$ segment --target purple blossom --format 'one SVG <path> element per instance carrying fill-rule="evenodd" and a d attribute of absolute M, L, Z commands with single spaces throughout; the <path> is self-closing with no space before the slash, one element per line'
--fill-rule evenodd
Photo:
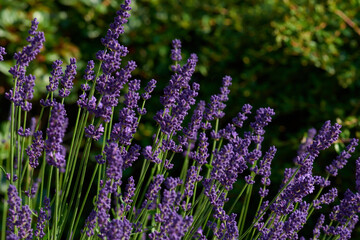
<path fill-rule="evenodd" d="M 31 130 L 32 129 L 28 128 L 23 129 L 22 125 L 18 130 L 18 132 L 17 132 L 19 136 L 26 137 L 31 136 L 32 132 L 31 134 Z"/>
<path fill-rule="evenodd" d="M 269 108 L 260 108 L 256 111 L 255 122 L 250 123 L 250 125 L 253 130 L 255 135 L 253 138 L 253 142 L 256 144 L 261 144 L 261 143 L 263 140 L 263 136 L 265 133 L 264 127 L 268 125 L 272 120 L 272 116 L 276 115 L 273 109 L 268 107 Z"/>
<path fill-rule="evenodd" d="M 180 69 L 179 73 L 175 73 L 170 81 L 169 85 L 164 89 L 164 96 L 160 97 L 160 101 L 165 108 L 165 109 L 157 112 L 154 118 L 156 122 L 160 125 L 161 131 L 165 134 L 172 134 L 173 132 L 183 130 L 181 125 L 191 106 L 195 104 L 195 98 L 198 94 L 200 84 L 195 83 L 194 82 L 190 88 L 189 82 L 192 75 L 195 70 L 197 60 L 197 56 L 194 54 L 192 54 L 187 63 Z"/>
<path fill-rule="evenodd" d="M 330 121 L 326 121 L 322 127 L 319 132 L 315 137 L 312 144 L 307 148 L 307 151 L 313 156 L 318 156 L 319 152 L 319 151 L 324 150 L 331 146 L 338 138 L 341 131 L 340 132 L 341 125 L 340 125 L 336 123 L 332 126 Z"/>
<path fill-rule="evenodd" d="M 31 145 L 27 147 L 26 152 L 29 157 L 29 163 L 32 168 L 36 168 L 39 164 L 38 159 L 41 155 L 44 149 L 44 141 L 42 135 L 42 131 L 39 131 L 35 132 L 33 137 L 33 141 Z"/>
<path fill-rule="evenodd" d="M 293 180 L 281 194 L 282 198 L 282 199 L 286 199 L 288 201 L 292 200 L 296 202 L 301 202 L 303 197 L 313 192 L 315 188 L 314 185 L 314 179 L 312 175 L 310 174 L 307 174 L 303 175 L 297 175 Z"/>
<path fill-rule="evenodd" d="M 106 170 L 106 174 L 109 179 L 113 179 L 118 184 L 122 183 L 121 182 L 123 163 L 124 163 L 123 158 L 122 158 L 120 149 L 117 143 L 113 142 L 112 142 L 105 146 L 104 153 L 106 154 L 107 166 Z"/>
<path fill-rule="evenodd" d="M 47 129 L 47 133 L 48 139 L 45 140 L 46 159 L 49 164 L 54 166 L 58 168 L 62 171 L 66 170 L 65 169 L 66 163 L 65 156 L 66 150 L 61 144 L 67 127 L 68 121 L 66 117 L 66 112 L 64 107 L 61 103 L 56 103 L 53 108 L 51 112 L 51 116 L 49 122 L 49 126 Z"/>
<path fill-rule="evenodd" d="M 5 50 L 5 48 L 0 46 L 0 61 L 3 61 L 4 60 L 3 56 L 7 54 Z"/>
<path fill-rule="evenodd" d="M 321 209 L 322 207 L 321 208 L 320 204 L 324 204 L 328 205 L 334 201 L 338 194 L 338 192 L 336 188 L 331 188 L 328 193 L 321 195 L 319 199 L 314 200 L 313 203 L 315 209 Z"/>
<path fill-rule="evenodd" d="M 190 153 L 190 157 L 191 157 L 201 165 L 203 165 L 207 163 L 207 159 L 210 155 L 208 152 L 208 144 L 209 146 L 208 139 L 205 133 L 201 132 L 199 135 L 199 142 L 198 151 Z"/>
<path fill-rule="evenodd" d="M 175 60 L 175 64 L 171 66 L 172 71 L 176 72 L 179 71 L 180 67 L 180 63 L 179 65 L 177 62 L 182 60 L 181 51 L 181 41 L 178 39 L 174 39 L 172 42 L 173 49 L 171 49 L 171 58 L 174 62 Z"/>
<path fill-rule="evenodd" d="M 82 232 L 86 232 L 86 234 L 89 238 L 90 237 L 94 235 L 95 226 L 96 228 L 97 215 L 96 211 L 92 210 L 87 218 L 85 222 L 84 229 L 82 229 Z"/>
<path fill-rule="evenodd" d="M 305 201 L 300 203 L 299 208 L 289 215 L 289 216 L 288 220 L 284 222 L 284 224 L 283 229 L 287 239 L 298 239 L 297 232 L 302 229 L 303 226 L 306 222 L 307 212 L 309 207 L 309 203 L 308 205 Z"/>
<path fill-rule="evenodd" d="M 360 159 L 359 157 L 356 161 L 356 170 L 355 174 L 356 190 L 359 194 L 360 192 Z"/>
<path fill-rule="evenodd" d="M 163 175 L 159 174 L 155 176 L 154 175 L 153 181 L 150 186 L 149 185 L 148 191 L 145 196 L 148 202 L 149 203 L 155 200 L 159 191 L 160 191 L 161 187 L 160 185 L 164 182 L 165 179 Z"/>
<path fill-rule="evenodd" d="M 348 188 L 344 194 L 344 198 L 340 201 L 340 204 L 334 207 L 332 213 L 329 215 L 331 220 L 335 220 L 339 222 L 341 224 L 346 224 L 347 220 L 352 216 L 358 213 L 359 213 L 360 198 L 360 194 L 358 193 L 352 193 Z"/>
<path fill-rule="evenodd" d="M 140 155 L 140 153 L 141 147 L 139 145 L 135 144 L 136 145 L 131 146 L 128 152 L 123 156 L 124 160 L 123 170 L 124 170 L 132 166 L 133 163 L 137 160 Z"/>
<path fill-rule="evenodd" d="M 101 237 L 106 232 L 106 228 L 109 221 L 110 217 L 109 211 L 111 207 L 111 201 L 109 197 L 110 189 L 111 188 L 110 184 L 111 184 L 110 180 L 107 180 L 100 191 L 99 195 L 98 196 L 98 200 L 96 205 L 98 210 L 96 216 L 98 225 L 102 234 Z M 91 228 L 89 228 L 90 233 L 92 232 Z"/>
<path fill-rule="evenodd" d="M 49 92 L 53 92 L 58 88 L 59 80 L 60 80 L 63 73 L 62 71 L 62 67 L 61 66 L 63 62 L 61 60 L 57 60 L 55 61 L 54 61 L 52 66 L 53 70 L 51 72 L 51 77 L 49 77 L 49 85 L 46 86 L 47 91 Z"/>
<path fill-rule="evenodd" d="M 91 81 L 94 80 L 95 77 L 94 72 L 93 70 L 95 65 L 93 60 L 89 60 L 91 61 L 88 61 L 87 67 L 85 71 L 84 79 L 87 81 Z"/>
<path fill-rule="evenodd" d="M 147 100 L 151 98 L 151 95 L 150 94 L 152 93 L 156 86 L 157 81 L 155 79 L 151 79 L 148 83 L 144 90 L 146 91 L 140 96 L 145 100 Z"/>
<path fill-rule="evenodd" d="M 337 176 L 338 172 L 338 170 L 342 169 L 347 163 L 347 161 L 351 156 L 351 152 L 352 154 L 355 150 L 355 147 L 358 146 L 359 139 L 354 138 L 352 139 L 351 139 L 349 144 L 348 145 L 345 150 L 344 150 L 334 159 L 330 165 L 326 167 L 326 171 L 333 176 Z"/>
<path fill-rule="evenodd" d="M 123 200 L 125 204 L 131 204 L 133 202 L 132 198 L 134 195 L 136 189 L 135 186 L 135 182 L 132 176 L 128 179 L 128 184 L 126 186 L 125 191 L 124 198 Z"/>
<path fill-rule="evenodd" d="M 307 152 L 303 153 L 295 158 L 295 163 L 301 165 L 299 172 L 299 174 L 304 175 L 312 172 L 313 163 L 315 159 L 319 154 L 321 150 L 324 150 L 332 145 L 332 143 L 338 139 L 340 132 L 341 125 L 337 124 L 331 125 L 330 121 L 327 121 L 322 127 L 319 132 L 314 138 L 312 144 L 307 147 Z"/>
<path fill-rule="evenodd" d="M 248 118 L 246 115 L 251 113 L 252 106 L 248 104 L 245 104 L 242 108 L 242 112 L 239 112 L 237 116 L 238 117 L 233 118 L 232 121 L 234 125 L 240 128 L 243 126 L 243 122 Z"/>
<path fill-rule="evenodd" d="M 96 129 L 95 126 L 92 124 L 88 125 L 90 126 L 85 127 L 85 136 L 92 139 L 96 141 L 98 141 L 103 134 L 104 130 L 104 128 L 101 123 Z"/>
<path fill-rule="evenodd" d="M 169 85 L 165 87 L 164 92 L 164 96 L 160 97 L 160 101 L 161 103 L 165 108 L 166 109 L 170 109 L 171 107 L 175 107 L 179 99 L 181 89 L 190 87 L 189 86 L 189 82 L 192 75 L 194 73 L 196 64 L 198 60 L 196 54 L 191 54 L 190 58 L 188 59 L 186 64 L 181 68 L 179 72 L 174 74 L 171 78 L 169 82 Z"/>
<path fill-rule="evenodd" d="M 194 187 L 195 183 L 200 181 L 202 180 L 202 176 L 199 175 L 200 170 L 201 172 L 201 167 L 199 170 L 196 166 L 192 166 L 188 169 L 185 183 L 184 196 L 189 197 L 191 197 L 193 194 Z"/>
<path fill-rule="evenodd" d="M 198 130 L 201 128 L 201 124 L 205 107 L 205 101 L 200 101 L 197 106 L 192 116 L 191 121 L 188 125 L 188 128 L 184 128 L 183 132 L 187 137 L 188 140 L 193 142 L 196 141 L 197 137 Z"/>
<path fill-rule="evenodd" d="M 229 240 L 238 239 L 239 235 L 236 219 L 236 214 L 231 214 L 231 216 L 226 215 L 225 221 L 220 224 L 219 229 L 218 227 L 217 229 L 215 224 L 213 228 L 214 232 L 214 235 L 219 239 Z"/>
<path fill-rule="evenodd" d="M 45 235 L 44 228 L 45 230 L 46 223 L 47 225 L 50 219 L 50 199 L 49 199 L 46 197 L 45 196 L 44 203 L 44 207 L 40 209 L 40 210 L 36 226 L 35 235 L 37 237 L 43 238 Z"/>
<path fill-rule="evenodd" d="M 112 240 L 116 240 L 120 239 L 124 240 L 128 240 L 130 239 L 130 235 L 132 231 L 132 224 L 125 218 L 121 218 L 123 219 L 114 219 L 110 221 L 107 225 L 106 233 L 105 231 L 104 236 L 106 236 L 106 239 Z"/>
<path fill-rule="evenodd" d="M 14 79 L 25 76 L 25 69 L 29 64 L 29 63 L 35 59 L 43 45 L 45 41 L 44 33 L 39 31 L 36 31 L 39 23 L 36 18 L 34 18 L 30 29 L 29 31 L 29 35 L 26 40 L 28 41 L 30 45 L 24 47 L 21 52 L 15 53 L 14 58 L 16 61 L 16 65 L 12 67 L 9 71 L 13 76 Z"/>
<path fill-rule="evenodd" d="M 76 59 L 74 58 L 70 58 L 70 63 L 71 64 L 67 65 L 64 75 L 61 79 L 60 81 L 63 87 L 63 88 L 59 90 L 59 96 L 63 98 L 68 97 L 73 86 L 73 82 L 75 78 L 76 74 L 76 67 L 77 69 L 76 63 Z"/>
<path fill-rule="evenodd" d="M 130 145 L 137 128 L 138 124 L 138 119 L 134 110 L 126 107 L 120 110 L 119 117 L 119 122 L 114 124 L 111 134 L 111 137 L 112 141 L 118 141 L 120 144 L 125 145 Z"/>
<path fill-rule="evenodd" d="M 38 178 L 34 181 L 33 185 L 29 191 L 27 190 L 24 191 L 24 194 L 30 198 L 34 198 L 37 191 L 39 187 L 40 182 L 41 184 L 41 180 L 42 179 Z"/>
<path fill-rule="evenodd" d="M 238 154 L 234 152 L 233 145 L 231 144 L 225 144 L 219 152 L 214 154 L 214 158 L 212 164 L 213 167 L 211 173 L 211 178 L 218 181 L 228 190 L 232 189 L 232 186 L 236 181 L 242 165 L 244 164 L 244 158 Z"/>
<path fill-rule="evenodd" d="M 19 215 L 19 221 L 17 222 L 18 230 L 18 235 L 20 239 L 32 239 L 33 235 L 33 231 L 31 227 L 32 215 L 31 211 L 28 205 L 24 205 L 21 210 L 20 214 Z"/>
<path fill-rule="evenodd" d="M 138 107 L 138 101 L 140 98 L 139 93 L 136 92 L 140 89 L 140 80 L 135 79 L 130 81 L 129 82 L 128 86 L 129 86 L 128 92 L 125 96 L 125 100 L 124 103 L 129 109 L 133 109 Z"/>
<path fill-rule="evenodd" d="M 15 186 L 10 184 L 8 188 L 8 215 L 6 223 L 7 225 L 8 230 L 7 231 L 7 235 L 14 234 L 15 228 L 17 224 L 20 219 L 21 207 L 21 200 L 19 196 L 18 197 L 18 192 Z"/>
<path fill-rule="evenodd" d="M 157 163 L 155 164 L 159 164 L 161 163 L 161 159 L 157 156 L 160 154 L 160 150 L 159 149 L 154 152 L 153 151 L 151 146 L 147 146 L 143 149 L 142 153 L 145 159 L 150 160 L 152 162 Z"/>
<path fill-rule="evenodd" d="M 313 230 L 313 233 L 314 235 L 313 239 L 317 239 L 319 238 L 321 233 L 320 231 L 324 223 L 325 219 L 325 215 L 321 214 Z"/>

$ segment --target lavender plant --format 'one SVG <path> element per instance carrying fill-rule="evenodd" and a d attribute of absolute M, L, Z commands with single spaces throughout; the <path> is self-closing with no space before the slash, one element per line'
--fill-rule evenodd
<path fill-rule="evenodd" d="M 300 147 L 292 168 L 285 169 L 282 183 L 274 196 L 269 196 L 271 165 L 275 158 L 277 148 L 262 149 L 266 126 L 271 122 L 275 112 L 270 108 L 258 108 L 252 118 L 252 106 L 246 103 L 230 124 L 221 124 L 232 81 L 230 76 L 223 77 L 220 92 L 212 97 L 208 103 L 196 99 L 201 86 L 191 79 L 199 59 L 193 53 L 182 66 L 181 41 L 176 39 L 172 43 L 171 59 L 175 62 L 171 67 L 173 73 L 159 100 L 163 108 L 154 114 L 154 122 L 158 126 L 150 145 L 140 146 L 134 141 L 142 116 L 146 114 L 146 102 L 150 99 L 157 82 L 152 78 L 141 91 L 141 81 L 132 77 L 132 71 L 137 67 L 134 61 L 122 62 L 129 50 L 118 41 L 130 16 L 130 0 L 125 0 L 109 28 L 105 37 L 101 39 L 104 49 L 97 52 L 96 61 L 90 60 L 84 73 L 74 127 L 68 126 L 68 109 L 63 100 L 71 93 L 77 73 L 76 58 L 71 58 L 63 73 L 62 59 L 54 61 L 45 99 L 40 101 L 42 107 L 40 113 L 32 111 L 32 99 L 35 76 L 27 73 L 27 66 L 35 60 L 45 41 L 43 32 L 37 30 L 39 22 L 33 19 L 27 40 L 30 44 L 14 55 L 16 63 L 9 71 L 13 77 L 14 86 L 5 96 L 11 101 L 9 148 L 7 161 L 2 164 L 2 184 L 7 186 L 6 198 L 2 205 L 2 239 L 211 239 L 306 239 L 300 235 L 310 236 L 302 230 L 315 210 L 319 210 L 317 224 L 313 228 L 313 239 L 349 239 L 358 219 L 360 200 L 360 158 L 356 160 L 355 192 L 348 190 L 340 197 L 336 188 L 331 186 L 331 178 L 336 176 L 345 165 L 358 144 L 358 139 L 352 139 L 346 148 L 325 168 L 326 176 L 314 175 L 313 166 L 321 151 L 329 148 L 338 140 L 341 126 L 327 121 L 317 133 L 315 129 L 310 130 L 307 139 Z M 136 161 L 143 165 L 137 175 L 125 177 Z M 328 214 L 321 209 L 332 204 L 332 209 Z M 0 61 L 6 53 L 4 48 L 0 46 Z M 100 153 L 93 153 L 97 144 L 102 147 Z M 235 184 L 241 185 L 241 191 L 234 191 Z M 250 117 L 249 129 L 244 127 Z M 259 199 L 256 206 L 253 199 Z M 72 141 L 65 140 L 67 135 Z"/>

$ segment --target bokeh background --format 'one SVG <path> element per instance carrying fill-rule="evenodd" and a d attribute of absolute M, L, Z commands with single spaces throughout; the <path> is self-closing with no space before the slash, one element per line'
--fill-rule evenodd
<path fill-rule="evenodd" d="M 316 174 L 324 174 L 324 169 L 348 141 L 350 137 L 360 137 L 359 119 L 360 115 L 360 50 L 360 0 L 238 0 L 139 0 L 132 3 L 133 9 L 125 34 L 121 38 L 121 42 L 129 47 L 130 53 L 125 61 L 131 59 L 136 61 L 138 65 L 133 77 L 143 80 L 143 86 L 153 77 L 159 82 L 154 95 L 159 96 L 170 78 L 170 55 L 171 41 L 176 38 L 182 41 L 184 62 L 191 53 L 197 53 L 199 61 L 193 80 L 202 84 L 199 98 L 209 100 L 210 96 L 217 93 L 224 75 L 232 75 L 233 83 L 225 117 L 220 124 L 224 125 L 233 118 L 244 103 L 250 103 L 255 109 L 268 106 L 275 109 L 276 115 L 267 129 L 263 150 L 274 144 L 279 149 L 273 165 L 272 179 L 275 185 L 281 182 L 284 167 L 291 167 L 298 147 L 310 127 L 319 129 L 326 120 L 343 124 L 343 133 L 336 147 L 322 153 L 314 168 Z M 3 94 L 11 88 L 13 82 L 7 70 L 14 64 L 13 54 L 24 46 L 31 19 L 36 17 L 40 23 L 39 29 L 45 32 L 45 47 L 35 62 L 28 68 L 37 78 L 32 116 L 39 113 L 38 101 L 44 96 L 53 60 L 60 59 L 69 64 L 69 57 L 76 57 L 78 61 L 78 73 L 74 93 L 66 100 L 69 106 L 76 101 L 81 77 L 87 61 L 94 58 L 96 51 L 103 48 L 100 42 L 122 1 L 100 0 L 49 0 L 45 1 L 29 0 L 0 0 L 0 45 L 6 47 L 8 54 L 0 65 L 0 128 L 4 130 L 9 114 L 10 105 Z M 359 156 L 360 149 L 336 178 L 332 178 L 333 184 L 340 188 L 340 196 L 349 187 L 354 190 L 355 158 Z M 155 126 L 151 116 L 159 109 L 157 97 L 148 106 L 149 113 L 136 138 L 145 145 Z M 0 139 L 6 139 L 4 131 L 0 131 Z M 359 236 L 359 227 L 354 235 Z"/>

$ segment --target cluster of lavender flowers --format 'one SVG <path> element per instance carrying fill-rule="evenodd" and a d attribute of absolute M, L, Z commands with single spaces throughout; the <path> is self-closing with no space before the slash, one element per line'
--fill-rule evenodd
<path fill-rule="evenodd" d="M 246 103 L 229 124 L 221 123 L 233 80 L 230 76 L 223 76 L 220 92 L 210 97 L 209 103 L 196 99 L 201 85 L 191 80 L 199 58 L 193 53 L 182 65 L 181 42 L 175 38 L 172 43 L 171 58 L 174 62 L 171 68 L 172 76 L 160 99 L 162 107 L 153 115 L 157 128 L 152 139 L 152 144 L 141 146 L 134 142 L 134 135 L 138 132 L 141 119 L 147 112 L 145 106 L 156 86 L 156 80 L 150 79 L 142 91 L 140 79 L 133 79 L 132 72 L 137 66 L 133 60 L 122 65 L 122 60 L 130 51 L 118 41 L 130 16 L 131 0 L 125 0 L 101 42 L 105 48 L 96 54 L 97 62 L 90 60 L 85 71 L 77 104 L 78 108 L 75 126 L 68 127 L 68 110 L 63 101 L 72 91 L 74 80 L 78 79 L 76 59 L 71 58 L 63 73 L 62 60 L 54 61 L 45 99 L 39 101 L 42 107 L 40 113 L 30 112 L 36 77 L 27 73 L 27 67 L 38 55 L 45 40 L 43 32 L 37 30 L 39 24 L 34 18 L 28 37 L 29 45 L 15 55 L 16 65 L 9 70 L 13 77 L 14 87 L 6 95 L 11 104 L 9 160 L 2 167 L 7 188 L 6 204 L 2 206 L 2 239 L 146 239 L 260 239 L 305 239 L 304 235 L 313 239 L 350 239 L 360 211 L 360 158 L 356 160 L 355 190 L 348 189 L 343 196 L 338 196 L 338 190 L 331 186 L 331 181 L 347 163 L 358 144 L 358 139 L 352 139 L 344 149 L 326 168 L 326 176 L 315 175 L 313 169 L 320 152 L 332 146 L 339 138 L 341 126 L 327 121 L 318 132 L 314 129 L 309 130 L 307 140 L 300 146 L 293 168 L 285 168 L 283 181 L 275 195 L 269 196 L 271 168 L 277 150 L 274 145 L 263 151 L 262 145 L 265 135 L 265 129 L 276 113 L 270 108 L 259 108 L 252 114 L 252 106 Z M 305 226 L 309 218 L 315 215 L 319 217 L 315 226 Z M 328 204 L 332 209 L 328 214 L 321 209 Z M 6 53 L 4 48 L 0 46 L 0 61 Z M 134 164 L 137 160 L 142 165 L 141 169 L 135 169 Z M 249 120 L 249 128 L 244 128 L 245 122 Z M 303 228 L 314 230 L 311 234 Z M 26 122 L 32 117 L 31 124 Z M 131 172 L 138 173 L 129 177 Z M 179 176 L 172 176 L 178 171 Z M 101 148 L 95 153 L 91 151 Z"/>

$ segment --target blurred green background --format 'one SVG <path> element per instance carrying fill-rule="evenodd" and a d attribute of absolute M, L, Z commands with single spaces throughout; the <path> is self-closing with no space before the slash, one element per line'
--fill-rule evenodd
<path fill-rule="evenodd" d="M 182 39 L 184 63 L 191 52 L 196 53 L 200 59 L 193 79 L 202 85 L 199 98 L 209 100 L 211 94 L 217 93 L 224 75 L 231 75 L 234 83 L 231 88 L 230 99 L 222 125 L 231 120 L 245 103 L 250 103 L 255 108 L 268 106 L 275 109 L 276 115 L 267 129 L 266 140 L 263 149 L 267 149 L 270 144 L 279 147 L 274 165 L 272 178 L 275 183 L 281 182 L 283 167 L 291 167 L 299 144 L 307 130 L 312 127 L 319 129 L 326 120 L 341 123 L 343 127 L 342 141 L 338 145 L 340 150 L 350 137 L 360 137 L 359 119 L 360 113 L 359 79 L 360 55 L 359 47 L 360 39 L 360 1 L 356 0 L 343 1 L 339 0 L 318 1 L 312 0 L 245 0 L 241 1 L 229 0 L 140 0 L 132 3 L 133 9 L 129 23 L 126 27 L 126 32 L 121 38 L 121 42 L 129 47 L 130 53 L 127 58 L 135 60 L 139 66 L 133 76 L 142 80 L 144 85 L 153 77 L 159 82 L 155 95 L 159 96 L 170 78 L 170 55 L 171 41 L 175 38 Z M 96 51 L 103 48 L 100 42 L 122 1 L 100 0 L 19 1 L 15 0 L 0 0 L 0 45 L 6 47 L 8 54 L 0 65 L 0 123 L 8 119 L 10 104 L 4 97 L 4 93 L 10 89 L 12 82 L 7 70 L 15 63 L 12 59 L 14 52 L 19 51 L 25 43 L 31 19 L 35 17 L 40 21 L 39 29 L 45 32 L 46 44 L 36 62 L 30 65 L 29 71 L 37 76 L 33 115 L 38 114 L 38 100 L 44 96 L 52 62 L 57 59 L 61 59 L 68 64 L 70 57 L 76 57 L 78 61 L 78 75 L 76 89 L 78 89 L 86 62 L 94 58 Z M 341 193 L 349 186 L 354 190 L 354 175 L 355 157 L 353 157 L 347 167 L 340 172 L 340 176 L 333 180 L 336 186 L 341 186 Z M 335 156 L 334 151 L 327 151 L 322 154 L 315 167 L 316 174 L 324 174 L 324 168 Z M 159 108 L 153 104 L 154 108 L 148 107 L 148 125 L 141 125 L 142 136 L 150 135 L 154 124 L 150 116 Z M 73 94 L 68 100 L 68 104 L 76 102 L 77 94 Z M 158 103 L 155 98 L 151 103 Z M 143 137 L 137 136 L 141 142 Z"/>

